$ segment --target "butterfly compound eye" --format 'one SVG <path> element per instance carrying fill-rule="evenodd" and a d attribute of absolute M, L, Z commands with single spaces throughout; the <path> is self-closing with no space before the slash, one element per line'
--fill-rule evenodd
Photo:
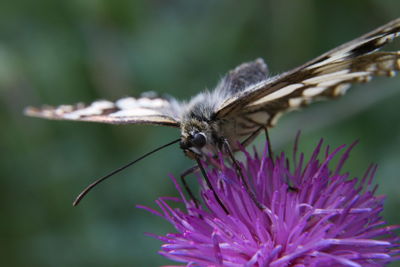
<path fill-rule="evenodd" d="M 206 138 L 204 134 L 202 133 L 196 133 L 195 135 L 194 133 L 193 139 L 191 141 L 194 146 L 199 147 L 203 147 L 206 143 Z"/>

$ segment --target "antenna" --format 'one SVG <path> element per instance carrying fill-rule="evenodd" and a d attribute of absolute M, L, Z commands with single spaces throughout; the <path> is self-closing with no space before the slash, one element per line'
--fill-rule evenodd
<path fill-rule="evenodd" d="M 135 160 L 125 165 L 98 179 L 86 187 L 76 198 L 73 203 L 73 206 L 77 206 L 84 197 L 96 186 L 107 179 L 125 169 L 129 167 L 139 161 L 156 152 L 166 147 L 176 143 L 180 141 L 180 137 L 179 139 L 173 141 L 159 147 L 147 153 Z"/>

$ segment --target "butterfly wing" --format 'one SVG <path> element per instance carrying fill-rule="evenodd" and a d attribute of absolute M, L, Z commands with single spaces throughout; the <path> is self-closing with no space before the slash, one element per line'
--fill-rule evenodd
<path fill-rule="evenodd" d="M 394 52 L 375 52 L 382 46 L 400 35 L 400 19 L 396 19 L 377 29 L 326 53 L 289 72 L 264 80 L 249 87 L 229 98 L 220 106 L 216 113 L 216 117 L 220 119 L 231 117 L 245 116 L 255 114 L 260 124 L 267 124 L 272 127 L 279 116 L 286 112 L 300 107 L 320 99 L 339 96 L 346 92 L 350 84 L 369 81 L 370 77 L 383 75 L 392 76 L 400 69 L 400 51 Z"/>
<path fill-rule="evenodd" d="M 113 124 L 147 124 L 162 125 L 176 127 L 180 126 L 179 116 L 180 104 L 174 99 L 140 97 L 142 98 L 125 97 L 114 102 L 103 100 L 96 101 L 88 105 L 81 104 L 71 105 L 62 105 L 57 107 L 45 106 L 41 108 L 28 107 L 25 111 L 25 115 L 36 117 L 59 120 L 64 120 L 85 121 L 106 123 Z"/>

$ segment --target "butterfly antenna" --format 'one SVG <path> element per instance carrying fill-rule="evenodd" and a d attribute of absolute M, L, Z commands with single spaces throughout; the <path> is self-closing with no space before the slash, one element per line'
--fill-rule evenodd
<path fill-rule="evenodd" d="M 156 152 L 164 148 L 176 143 L 180 141 L 180 137 L 179 139 L 173 141 L 159 147 L 147 153 L 135 160 L 125 165 L 98 179 L 86 187 L 76 198 L 73 203 L 73 206 L 77 206 L 84 197 L 96 186 L 107 179 L 125 169 L 129 167 L 139 161 Z"/>

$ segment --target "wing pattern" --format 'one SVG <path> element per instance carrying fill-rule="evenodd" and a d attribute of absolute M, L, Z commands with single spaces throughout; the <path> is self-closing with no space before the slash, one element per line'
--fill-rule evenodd
<path fill-rule="evenodd" d="M 64 120 L 85 121 L 106 123 L 115 124 L 150 124 L 163 125 L 175 127 L 179 127 L 179 111 L 180 107 L 178 103 L 175 99 L 154 98 L 142 97 L 140 98 L 126 97 L 113 102 L 104 100 L 95 101 L 89 105 L 79 103 L 75 105 L 62 105 L 57 107 L 45 106 L 41 108 L 28 107 L 25 111 L 26 115 L 37 117 L 59 120 Z"/>
<path fill-rule="evenodd" d="M 237 94 L 223 103 L 217 112 L 217 118 L 237 117 L 243 114 L 250 114 L 254 112 L 265 111 L 269 118 L 268 126 L 273 126 L 283 113 L 296 109 L 317 100 L 339 96 L 345 93 L 352 83 L 368 82 L 373 76 L 394 76 L 400 69 L 400 51 L 392 52 L 376 52 L 376 50 L 400 35 L 400 19 L 397 19 L 359 38 L 340 46 L 293 70 L 258 83 Z"/>
<path fill-rule="evenodd" d="M 314 101 L 327 98 L 333 98 L 344 94 L 351 84 L 369 81 L 373 76 L 394 76 L 400 69 L 400 51 L 390 52 L 378 52 L 377 50 L 400 35 L 400 17 L 354 40 L 344 44 L 288 72 L 269 78 L 267 68 L 264 62 L 260 59 L 240 65 L 226 76 L 211 94 L 200 94 L 188 102 L 179 102 L 172 98 L 165 99 L 148 94 L 139 98 L 127 97 L 114 102 L 104 100 L 96 101 L 89 105 L 80 104 L 72 105 L 62 105 L 57 107 L 45 106 L 41 108 L 28 108 L 24 111 L 27 115 L 51 119 L 100 122 L 114 124 L 153 124 L 180 127 L 182 118 L 192 117 L 196 114 L 187 111 L 197 110 L 202 114 L 206 111 L 211 112 L 210 119 L 223 121 L 232 118 L 239 118 L 250 125 L 242 126 L 249 129 L 246 133 L 261 125 L 274 126 L 278 118 L 284 113 L 304 106 Z"/>

